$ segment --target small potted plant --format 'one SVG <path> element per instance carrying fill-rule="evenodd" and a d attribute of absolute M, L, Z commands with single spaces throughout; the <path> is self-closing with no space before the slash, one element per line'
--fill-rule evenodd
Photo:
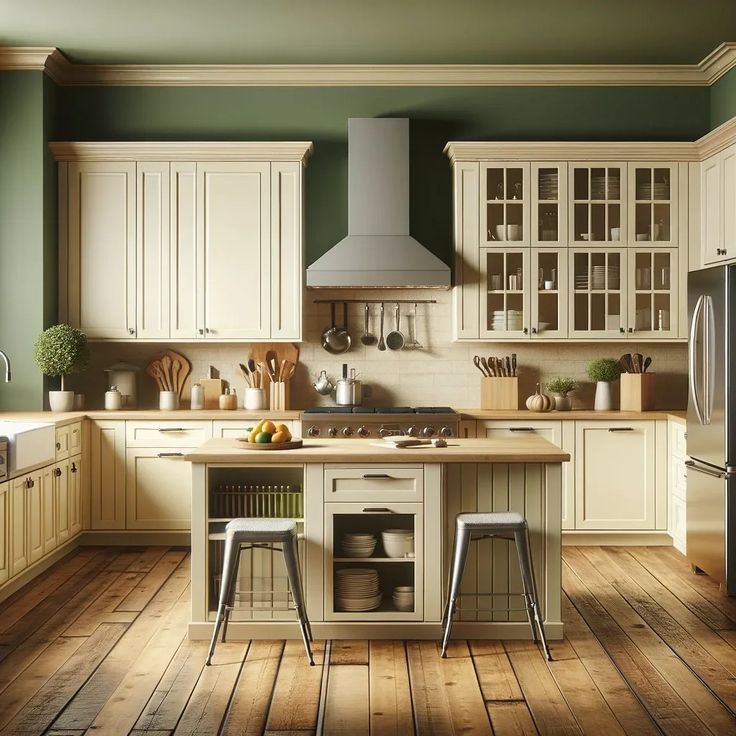
<path fill-rule="evenodd" d="M 611 383 L 619 378 L 621 370 L 619 362 L 612 358 L 601 358 L 591 361 L 587 368 L 587 373 L 590 379 L 596 383 L 596 390 L 594 408 L 597 411 L 607 411 L 612 409 Z"/>
<path fill-rule="evenodd" d="M 555 409 L 559 411 L 569 411 L 572 407 L 571 398 L 567 395 L 578 387 L 574 379 L 567 377 L 557 377 L 547 383 L 547 389 L 554 394 L 555 402 Z"/>
<path fill-rule="evenodd" d="M 79 330 L 65 324 L 60 324 L 49 328 L 40 335 L 35 344 L 34 351 L 34 357 L 37 365 L 44 375 L 51 377 L 60 376 L 61 380 L 60 391 L 49 391 L 49 401 L 50 409 L 55 412 L 67 412 L 73 410 L 74 400 L 74 392 L 65 390 L 65 376 L 83 370 L 89 362 L 89 349 L 86 335 Z"/>

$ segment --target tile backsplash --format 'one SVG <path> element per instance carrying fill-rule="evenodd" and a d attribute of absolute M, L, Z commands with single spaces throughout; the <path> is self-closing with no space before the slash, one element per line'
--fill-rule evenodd
<path fill-rule="evenodd" d="M 350 351 L 341 356 L 331 356 L 320 345 L 321 332 L 330 324 L 329 304 L 314 304 L 314 299 L 349 298 L 386 299 L 385 333 L 394 328 L 393 306 L 386 291 L 306 291 L 304 307 L 304 342 L 300 344 L 300 363 L 292 385 L 292 409 L 333 402 L 333 397 L 321 397 L 311 386 L 320 370 L 326 370 L 333 380 L 340 376 L 343 361 L 355 370 L 372 395 L 363 402 L 368 405 L 447 405 L 459 408 L 479 407 L 480 398 L 479 372 L 471 361 L 474 355 L 506 355 L 516 351 L 518 357 L 520 382 L 520 404 L 534 389 L 536 382 L 545 382 L 556 376 L 569 376 L 579 381 L 581 387 L 572 395 L 574 408 L 592 408 L 594 389 L 584 371 L 590 360 L 602 356 L 618 357 L 625 352 L 640 352 L 653 358 L 651 370 L 657 373 L 657 409 L 685 409 L 687 397 L 687 347 L 681 343 L 531 343 L 527 344 L 494 342 L 466 344 L 451 342 L 451 291 L 390 291 L 390 296 L 401 299 L 436 299 L 437 304 L 417 304 L 415 325 L 413 303 L 402 305 L 402 331 L 405 335 L 412 327 L 421 349 L 382 352 L 361 344 L 364 311 L 362 304 L 349 304 L 349 331 L 353 339 Z M 149 343 L 116 343 L 98 342 L 91 345 L 92 361 L 84 374 L 70 378 L 69 385 L 86 394 L 87 408 L 102 408 L 106 381 L 105 368 L 121 359 L 141 366 L 138 388 L 140 409 L 157 407 L 156 387 L 143 370 L 160 346 Z M 236 389 L 242 403 L 245 384 L 237 366 L 249 356 L 247 343 L 182 343 L 167 346 L 187 356 L 192 364 L 192 378 L 206 377 L 210 364 Z M 371 331 L 378 335 L 378 304 L 371 306 Z M 343 311 L 338 305 L 337 320 L 341 325 Z M 183 393 L 188 402 L 188 385 Z"/>

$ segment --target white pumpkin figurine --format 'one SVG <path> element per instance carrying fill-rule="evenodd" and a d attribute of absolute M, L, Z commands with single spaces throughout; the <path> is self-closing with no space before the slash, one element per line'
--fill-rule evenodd
<path fill-rule="evenodd" d="M 536 392 L 527 398 L 526 403 L 527 409 L 533 412 L 543 413 L 551 411 L 554 407 L 554 399 L 550 396 L 541 392 L 540 384 L 536 383 Z"/>

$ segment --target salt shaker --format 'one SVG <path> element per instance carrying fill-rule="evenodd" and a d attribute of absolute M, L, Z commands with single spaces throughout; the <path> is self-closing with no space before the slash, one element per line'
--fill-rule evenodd
<path fill-rule="evenodd" d="M 193 410 L 200 410 L 204 409 L 204 394 L 203 387 L 198 383 L 194 383 L 191 388 L 191 397 L 190 408 Z"/>
<path fill-rule="evenodd" d="M 121 410 L 122 406 L 122 396 L 117 387 L 113 385 L 105 394 L 104 404 L 106 410 L 113 411 Z"/>

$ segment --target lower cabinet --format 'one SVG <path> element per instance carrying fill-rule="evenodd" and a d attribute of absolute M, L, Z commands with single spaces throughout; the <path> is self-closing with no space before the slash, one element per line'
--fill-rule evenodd
<path fill-rule="evenodd" d="M 30 475 L 16 479 L 11 483 L 10 514 L 11 531 L 10 536 L 10 577 L 16 575 L 40 559 L 44 553 L 43 502 L 43 471 L 35 471 Z"/>
<path fill-rule="evenodd" d="M 55 502 L 57 479 L 55 474 L 61 475 L 62 471 L 59 467 L 61 464 L 49 467 L 44 474 L 42 488 L 42 506 L 43 516 L 42 520 L 43 542 L 43 551 L 44 555 L 49 553 L 55 549 L 59 543 L 57 537 L 56 508 Z"/>
<path fill-rule="evenodd" d="M 673 540 L 673 546 L 683 554 L 686 554 L 687 512 L 686 451 L 686 425 L 678 422 L 669 422 L 669 442 L 668 446 L 669 468 L 669 523 L 668 528 Z"/>
<path fill-rule="evenodd" d="M 83 475 L 83 463 L 82 454 L 71 457 L 69 473 L 69 530 L 71 537 L 75 536 L 82 531 L 83 527 L 82 481 Z"/>
<path fill-rule="evenodd" d="M 0 483 L 0 584 L 4 583 L 10 576 L 9 553 L 10 527 L 9 501 L 10 489 L 10 483 Z"/>
<path fill-rule="evenodd" d="M 71 534 L 70 529 L 70 489 L 71 485 L 70 476 L 70 461 L 66 460 L 54 466 L 53 473 L 54 509 L 54 524 L 56 532 L 56 540 L 59 545 L 63 543 L 69 539 Z"/>
<path fill-rule="evenodd" d="M 182 459 L 185 452 L 151 448 L 133 448 L 127 450 L 126 469 L 126 528 L 136 530 L 186 530 L 190 528 L 191 518 L 191 465 Z"/>
<path fill-rule="evenodd" d="M 90 434 L 90 529 L 95 530 L 109 530 L 124 529 L 126 521 L 125 505 L 126 497 L 125 472 L 126 421 L 105 420 L 92 423 Z"/>

